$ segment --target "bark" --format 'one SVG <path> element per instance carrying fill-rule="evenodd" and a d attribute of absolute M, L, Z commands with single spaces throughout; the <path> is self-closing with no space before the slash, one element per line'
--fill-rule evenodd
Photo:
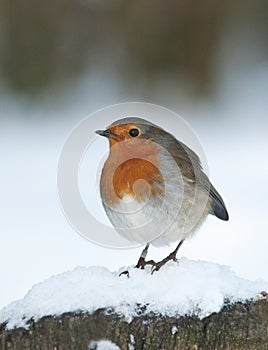
<path fill-rule="evenodd" d="M 259 300 L 254 302 L 244 303 L 237 303 L 233 305 L 226 305 L 219 313 L 215 313 L 201 320 L 194 316 L 176 317 L 168 317 L 152 314 L 145 314 L 141 308 L 141 314 L 128 323 L 124 318 L 110 310 L 97 310 L 93 314 L 81 313 L 67 313 L 57 317 L 47 316 L 36 322 L 29 320 L 28 329 L 21 328 L 6 330 L 5 324 L 0 325 L 0 350 L 83 350 L 87 350 L 90 342 L 100 340 L 109 340 L 119 346 L 121 350 L 139 349 L 192 350 L 248 350 L 268 350 L 268 300 Z M 135 340 L 135 344 L 130 340 Z"/>

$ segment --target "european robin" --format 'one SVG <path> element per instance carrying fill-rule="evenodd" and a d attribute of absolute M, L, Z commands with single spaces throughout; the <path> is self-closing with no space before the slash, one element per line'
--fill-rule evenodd
<path fill-rule="evenodd" d="M 207 216 L 211 214 L 222 220 L 228 221 L 228 213 L 222 198 L 210 182 L 203 170 L 198 156 L 188 147 L 162 128 L 146 120 L 139 118 L 125 118 L 114 122 L 105 130 L 98 130 L 96 133 L 109 139 L 109 155 L 103 167 L 100 182 L 100 191 L 103 205 L 108 217 L 112 224 L 119 233 L 130 241 L 147 244 L 143 250 L 136 267 L 143 268 L 147 265 L 152 265 L 153 272 L 159 270 L 167 261 L 172 260 L 177 261 L 176 256 L 179 248 L 185 239 L 193 235 L 202 224 Z M 164 259 L 158 262 L 145 260 L 149 245 L 162 246 L 173 242 L 179 242 L 175 250 Z"/>

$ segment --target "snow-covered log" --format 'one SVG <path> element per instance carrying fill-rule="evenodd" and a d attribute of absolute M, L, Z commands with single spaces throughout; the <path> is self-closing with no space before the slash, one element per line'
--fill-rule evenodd
<path fill-rule="evenodd" d="M 30 321 L 27 329 L 21 328 L 6 330 L 3 324 L 0 329 L 0 349 L 21 350 L 88 350 L 114 350 L 119 349 L 124 350 L 153 349 L 158 350 L 162 349 L 169 350 L 218 350 L 222 349 L 235 350 L 267 350 L 268 342 L 268 303 L 266 299 L 248 303 L 237 303 L 231 306 L 226 306 L 220 311 L 202 319 L 190 316 L 178 317 L 171 317 L 152 314 L 143 314 L 134 318 L 130 322 L 109 310 L 98 310 L 91 314 L 83 314 L 67 313 L 57 317 L 47 316 L 36 322 Z"/>
<path fill-rule="evenodd" d="M 45 281 L 34 286 L 23 299 L 13 302 L 0 311 L 0 350 L 88 350 L 132 350 L 136 349 L 174 350 L 224 350 L 268 350 L 268 303 L 267 296 L 268 284 L 263 281 L 251 281 L 238 277 L 228 267 L 200 261 L 181 259 L 179 264 L 172 262 L 156 273 L 152 275 L 150 269 L 141 270 L 129 268 L 129 277 L 125 274 L 119 277 L 119 271 L 112 272 L 105 268 L 98 267 L 80 268 L 52 277 Z"/>

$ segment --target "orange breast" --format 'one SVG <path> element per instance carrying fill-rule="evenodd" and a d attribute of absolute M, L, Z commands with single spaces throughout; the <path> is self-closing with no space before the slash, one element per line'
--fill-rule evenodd
<path fill-rule="evenodd" d="M 162 189 L 159 185 L 163 182 L 162 176 L 157 167 L 149 161 L 144 159 L 129 159 L 120 165 L 116 170 L 113 177 L 113 184 L 114 190 L 118 198 L 122 199 L 124 195 L 128 195 L 134 197 L 138 201 L 142 201 L 146 199 L 150 194 L 154 196 L 161 193 Z"/>
<path fill-rule="evenodd" d="M 121 149 L 119 148 L 111 151 L 103 169 L 101 181 L 101 193 L 104 200 L 108 205 L 112 205 L 116 203 L 126 195 L 130 196 L 141 202 L 145 200 L 150 196 L 156 196 L 162 193 L 164 180 L 159 169 L 157 152 L 154 146 L 148 143 L 142 145 L 142 147 L 127 149 L 125 147 Z"/>

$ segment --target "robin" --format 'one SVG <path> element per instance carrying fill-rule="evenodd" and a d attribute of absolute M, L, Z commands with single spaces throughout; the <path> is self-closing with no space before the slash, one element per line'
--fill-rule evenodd
<path fill-rule="evenodd" d="M 227 221 L 229 217 L 223 200 L 217 191 L 210 182 L 203 170 L 198 156 L 184 144 L 176 139 L 173 135 L 160 127 L 144 119 L 127 117 L 114 122 L 105 130 L 98 130 L 96 133 L 107 138 L 109 142 L 109 155 L 103 167 L 100 182 L 100 191 L 103 205 L 109 219 L 118 233 L 133 242 L 146 244 L 136 266 L 143 269 L 147 265 L 152 265 L 152 272 L 157 271 L 170 260 L 177 261 L 177 253 L 185 239 L 193 235 L 203 223 L 208 214 L 214 215 L 219 219 Z M 173 242 L 179 242 L 176 248 L 167 257 L 160 261 L 146 260 L 149 244 L 156 246 L 166 245 Z"/>

